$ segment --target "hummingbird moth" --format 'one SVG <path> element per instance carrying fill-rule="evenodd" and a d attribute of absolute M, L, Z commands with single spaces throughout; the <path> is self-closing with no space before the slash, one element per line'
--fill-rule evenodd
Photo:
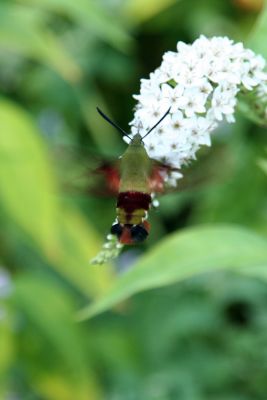
<path fill-rule="evenodd" d="M 139 133 L 135 134 L 132 138 L 121 128 L 108 117 L 98 108 L 96 109 L 103 118 L 124 135 L 130 139 L 130 141 L 127 148 L 120 158 L 118 166 L 118 171 L 111 168 L 108 168 L 103 171 L 109 181 L 113 182 L 113 189 L 117 189 L 118 193 L 116 208 L 116 222 L 111 226 L 110 233 L 118 238 L 119 243 L 129 245 L 143 242 L 148 237 L 150 226 L 147 220 L 148 212 L 152 203 L 152 194 L 156 192 L 161 192 L 164 187 L 164 174 L 170 168 L 149 157 L 144 145 L 143 139 L 153 131 L 163 120 L 168 114 L 170 110 L 169 108 L 155 125 L 142 137 Z"/>

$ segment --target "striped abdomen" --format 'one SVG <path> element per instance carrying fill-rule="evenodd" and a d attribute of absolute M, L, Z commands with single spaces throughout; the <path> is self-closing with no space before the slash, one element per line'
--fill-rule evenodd
<path fill-rule="evenodd" d="M 145 220 L 149 209 L 151 204 L 151 198 L 150 194 L 134 191 L 128 191 L 119 193 L 117 202 L 117 206 L 116 210 L 118 223 L 114 224 L 111 229 L 111 233 L 116 234 L 120 242 L 126 244 L 132 244 L 144 241 L 148 235 L 149 225 Z"/>
<path fill-rule="evenodd" d="M 148 210 L 149 210 L 151 202 L 151 198 L 150 194 L 139 192 L 131 191 L 123 192 L 119 193 L 117 203 L 117 210 L 116 208 L 117 214 L 118 222 L 122 224 L 140 224 L 146 216 Z"/>

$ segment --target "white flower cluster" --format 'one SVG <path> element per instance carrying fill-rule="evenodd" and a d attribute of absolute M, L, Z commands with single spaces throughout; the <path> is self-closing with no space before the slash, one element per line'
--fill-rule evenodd
<path fill-rule="evenodd" d="M 170 106 L 170 113 L 154 131 L 144 139 L 145 146 L 150 157 L 164 162 L 178 169 L 194 158 L 197 150 L 203 145 L 211 146 L 210 134 L 218 125 L 220 121 L 225 120 L 230 123 L 235 121 L 234 113 L 237 102 L 237 95 L 239 91 L 245 92 L 261 88 L 261 92 L 267 88 L 267 75 L 264 71 L 266 63 L 263 57 L 244 47 L 242 43 L 235 43 L 227 37 L 218 37 L 208 38 L 201 36 L 191 46 L 179 41 L 177 45 L 177 52 L 165 52 L 161 66 L 149 75 L 149 79 L 142 79 L 140 94 L 133 97 L 138 101 L 133 120 L 130 124 L 132 135 L 138 132 L 143 136 L 160 118 Z M 179 173 L 174 179 L 180 178 Z"/>
<path fill-rule="evenodd" d="M 112 259 L 117 258 L 121 251 L 123 247 L 123 245 L 122 244 L 118 242 L 118 240 L 116 236 L 111 234 L 108 234 L 106 240 L 107 241 L 103 244 L 102 249 L 97 255 L 97 256 L 93 258 L 90 262 L 91 264 L 100 265 L 107 262 Z"/>

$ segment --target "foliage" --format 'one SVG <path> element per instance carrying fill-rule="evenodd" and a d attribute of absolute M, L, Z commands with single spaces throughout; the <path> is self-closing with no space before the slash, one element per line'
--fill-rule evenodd
<path fill-rule="evenodd" d="M 88 310 L 82 311 L 80 317 L 85 318 L 111 307 L 118 302 L 124 300 L 135 293 L 144 290 L 160 286 L 164 286 L 196 274 L 215 270 L 213 269 L 240 268 L 267 268 L 267 241 L 245 230 L 229 226 L 215 226 L 210 227 L 192 228 L 167 239 L 146 257 L 144 256 L 137 265 L 127 273 L 123 275 L 115 282 L 115 286 L 107 293 L 102 301 L 101 300 L 90 306 Z M 250 243 L 249 248 L 246 243 Z M 168 259 L 165 257 L 168 253 Z"/>
<path fill-rule="evenodd" d="M 0 223 L 0 399 L 44 400 L 159 399 L 266 400 L 266 265 L 267 261 L 266 162 L 266 131 L 239 114 L 235 125 L 223 125 L 214 136 L 212 149 L 199 152 L 197 161 L 183 171 L 185 178 L 179 191 L 162 197 L 158 211 L 151 210 L 152 232 L 146 245 L 126 250 L 115 265 L 90 266 L 89 261 L 99 250 L 115 214 L 115 199 L 97 197 L 93 187 L 86 196 L 76 192 L 80 175 L 92 180 L 88 170 L 95 168 L 101 158 L 119 156 L 125 148 L 121 138 L 98 117 L 95 108 L 98 104 L 125 127 L 132 118 L 133 94 L 139 91 L 139 80 L 158 66 L 163 52 L 174 49 L 178 39 L 191 42 L 201 34 L 224 35 L 244 41 L 256 51 L 265 53 L 266 12 L 243 10 L 243 2 L 199 1 L 149 1 L 129 0 L 125 1 L 13 0 L 0 3 Z M 77 316 L 86 318 L 107 311 L 83 323 L 76 322 Z"/>

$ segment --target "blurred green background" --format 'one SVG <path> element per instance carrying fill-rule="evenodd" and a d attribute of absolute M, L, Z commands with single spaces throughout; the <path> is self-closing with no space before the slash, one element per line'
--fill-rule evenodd
<path fill-rule="evenodd" d="M 160 65 L 164 51 L 175 50 L 178 39 L 190 43 L 200 35 L 224 35 L 249 44 L 266 57 L 267 15 L 260 0 L 16 0 L 0 0 L 0 353 L 0 400 L 267 400 L 267 205 L 266 128 L 257 126 L 237 112 L 237 123 L 231 125 L 223 124 L 213 137 L 213 147 L 199 151 L 198 160 L 185 170 L 179 191 L 162 197 L 159 208 L 150 212 L 152 231 L 146 245 L 126 249 L 114 265 L 92 266 L 88 262 L 99 251 L 115 215 L 115 199 L 99 195 L 92 171 L 104 160 L 116 159 L 125 148 L 122 138 L 100 118 L 95 109 L 98 105 L 125 129 L 133 116 L 133 94 L 138 93 L 140 80 Z M 84 322 L 77 322 L 76 313 L 82 309 L 78 316 Z"/>

